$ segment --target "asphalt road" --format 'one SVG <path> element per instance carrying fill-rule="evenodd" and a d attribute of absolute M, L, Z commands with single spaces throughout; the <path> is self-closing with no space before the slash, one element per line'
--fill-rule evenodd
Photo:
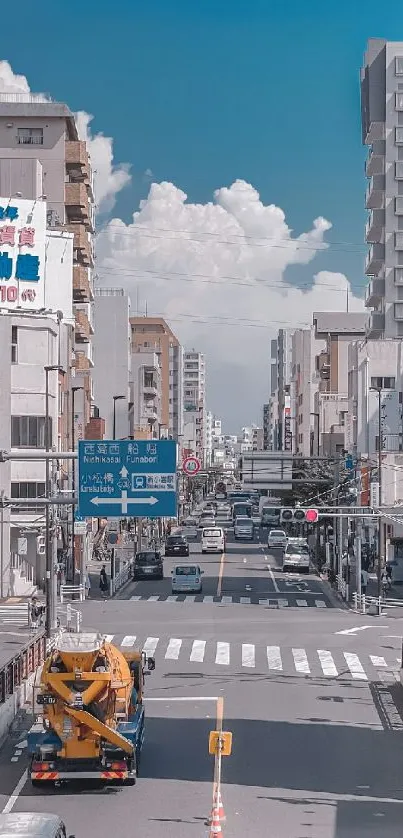
<path fill-rule="evenodd" d="M 154 647 L 157 667 L 147 680 L 147 730 L 140 777 L 135 788 L 92 789 L 68 786 L 44 792 L 24 784 L 25 750 L 17 747 L 32 720 L 22 720 L 0 755 L 0 808 L 57 812 L 77 838 L 103 838 L 119 830 L 119 838 L 185 838 L 209 835 L 205 820 L 211 809 L 213 768 L 208 752 L 208 732 L 215 727 L 222 697 L 224 708 L 223 728 L 233 731 L 233 753 L 223 763 L 223 800 L 227 818 L 222 835 L 239 838 L 367 838 L 401 838 L 403 818 L 403 767 L 401 686 L 396 682 L 402 620 L 363 618 L 337 606 L 324 583 L 314 575 L 290 577 L 280 572 L 281 555 L 267 552 L 264 543 L 236 544 L 229 539 L 225 557 L 200 555 L 193 546 L 192 561 L 198 560 L 205 570 L 202 596 L 169 599 L 171 559 L 166 560 L 166 578 L 160 582 L 149 580 L 128 585 L 121 600 L 84 602 L 84 625 L 110 635 L 117 644 Z M 354 628 L 356 634 L 338 634 Z"/>

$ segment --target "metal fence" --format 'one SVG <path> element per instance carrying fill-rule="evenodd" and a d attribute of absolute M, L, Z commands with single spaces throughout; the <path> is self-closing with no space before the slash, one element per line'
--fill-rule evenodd
<path fill-rule="evenodd" d="M 46 656 L 46 637 L 43 635 L 32 640 L 9 660 L 7 663 L 0 668 L 0 706 L 4 703 L 27 678 L 36 671 L 38 667 L 42 664 Z"/>
<path fill-rule="evenodd" d="M 353 595 L 353 601 L 355 610 L 364 614 L 381 614 L 383 611 L 388 609 L 403 608 L 403 600 L 385 597 L 376 597 L 355 593 Z"/>
<path fill-rule="evenodd" d="M 79 585 L 67 584 L 62 584 L 60 587 L 60 603 L 63 604 L 65 600 L 71 599 L 75 599 L 81 601 L 85 601 L 85 586 L 80 584 Z"/>

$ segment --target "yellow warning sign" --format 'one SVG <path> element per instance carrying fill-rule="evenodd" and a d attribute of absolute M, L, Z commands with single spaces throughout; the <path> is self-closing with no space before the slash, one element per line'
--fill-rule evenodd
<path fill-rule="evenodd" d="M 232 732 L 211 731 L 209 735 L 209 754 L 215 755 L 230 756 L 232 749 Z"/>

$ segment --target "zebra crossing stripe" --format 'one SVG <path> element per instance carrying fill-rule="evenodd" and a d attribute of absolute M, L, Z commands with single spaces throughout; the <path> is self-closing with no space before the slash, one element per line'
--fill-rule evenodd
<path fill-rule="evenodd" d="M 178 601 L 178 597 L 174 595 L 169 595 L 171 596 L 168 596 L 166 601 L 169 602 L 176 602 Z"/>
<path fill-rule="evenodd" d="M 132 601 L 140 601 L 142 600 L 142 596 L 133 596 L 129 599 Z"/>
<path fill-rule="evenodd" d="M 319 608 L 324 608 L 326 607 L 326 603 L 322 600 L 315 600 L 315 606 Z"/>
<path fill-rule="evenodd" d="M 249 597 L 240 597 L 240 604 L 251 604 L 251 598 Z"/>
<path fill-rule="evenodd" d="M 297 606 L 301 607 L 308 606 L 308 604 L 307 600 L 302 600 L 298 599 L 296 600 Z"/>
<path fill-rule="evenodd" d="M 108 634 L 104 636 L 105 640 L 105 642 L 110 643 L 112 642 L 114 635 L 112 635 Z"/>
<path fill-rule="evenodd" d="M 159 595 L 153 595 L 148 598 L 148 601 L 152 602 L 159 601 L 160 598 Z"/>
<path fill-rule="evenodd" d="M 214 599 L 214 597 L 212 596 L 206 596 L 204 597 L 203 598 L 203 602 L 213 603 Z"/>
<path fill-rule="evenodd" d="M 322 650 L 318 650 L 318 654 L 322 669 L 324 675 L 328 677 L 338 677 L 338 671 L 335 665 L 332 655 L 330 651 Z"/>
<path fill-rule="evenodd" d="M 178 660 L 182 644 L 182 640 L 175 638 L 171 638 L 169 642 L 167 650 L 165 656 L 166 659 Z"/>
<path fill-rule="evenodd" d="M 343 654 L 347 664 L 353 678 L 354 679 L 367 681 L 368 679 L 366 674 L 360 661 L 358 656 L 354 653 L 344 652 Z"/>
<path fill-rule="evenodd" d="M 376 667 L 385 667 L 388 665 L 387 664 L 384 657 L 370 655 L 370 659 L 372 664 Z"/>
<path fill-rule="evenodd" d="M 124 637 L 120 645 L 123 647 L 129 647 L 133 646 L 136 640 L 136 636 L 131 636 L 129 635 Z"/>
<path fill-rule="evenodd" d="M 296 671 L 305 674 L 310 674 L 310 669 L 306 653 L 304 649 L 292 648 L 292 654 L 294 659 L 294 663 Z"/>
<path fill-rule="evenodd" d="M 230 661 L 230 644 L 227 642 L 217 642 L 217 647 L 215 663 L 221 665 L 229 665 Z"/>
<path fill-rule="evenodd" d="M 222 596 L 221 601 L 224 604 L 232 604 L 233 600 L 232 596 Z"/>
<path fill-rule="evenodd" d="M 259 599 L 259 605 L 266 606 L 268 606 L 270 603 L 268 599 Z"/>
<path fill-rule="evenodd" d="M 287 599 L 278 599 L 278 604 L 279 608 L 287 607 L 288 605 L 289 604 Z"/>
<path fill-rule="evenodd" d="M 276 646 L 267 646 L 267 655 L 268 665 L 269 669 L 281 671 L 283 668 L 280 650 L 280 647 Z"/>
<path fill-rule="evenodd" d="M 152 637 L 148 637 L 143 647 L 143 649 L 147 654 L 151 655 L 155 654 L 156 649 L 159 641 L 159 638 Z"/>
<path fill-rule="evenodd" d="M 250 667 L 255 668 L 255 644 L 242 644 L 242 666 L 246 667 Z"/>
<path fill-rule="evenodd" d="M 202 640 L 195 640 L 193 643 L 190 658 L 190 662 L 203 662 L 205 653 L 206 641 Z"/>

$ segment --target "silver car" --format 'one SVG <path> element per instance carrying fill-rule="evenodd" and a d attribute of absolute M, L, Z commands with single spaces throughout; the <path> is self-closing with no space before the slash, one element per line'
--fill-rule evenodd
<path fill-rule="evenodd" d="M 283 557 L 283 562 L 282 567 L 283 571 L 290 569 L 302 571 L 309 574 L 310 566 L 310 553 L 308 545 L 303 543 L 294 543 L 287 544 Z"/>
<path fill-rule="evenodd" d="M 254 540 L 254 526 L 253 522 L 251 518 L 247 516 L 244 516 L 235 518 L 234 528 L 234 532 L 235 540 Z"/>
<path fill-rule="evenodd" d="M 268 536 L 268 548 L 276 548 L 285 549 L 288 541 L 287 536 L 284 530 L 276 529 L 270 529 Z"/>

